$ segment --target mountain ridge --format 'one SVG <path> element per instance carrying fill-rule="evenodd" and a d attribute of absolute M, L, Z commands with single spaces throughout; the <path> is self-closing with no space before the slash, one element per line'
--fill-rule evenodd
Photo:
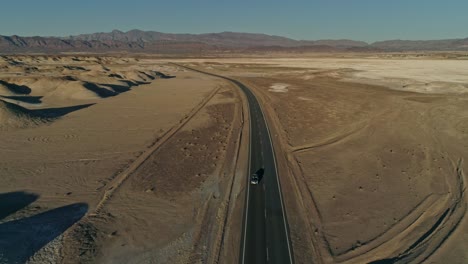
<path fill-rule="evenodd" d="M 35 36 L 31 37 L 9 36 L 0 36 L 0 53 L 43 52 L 47 53 L 62 52 L 115 52 L 113 51 L 160 53 L 205 53 L 235 51 L 286 51 L 298 52 L 349 51 L 353 52 L 390 51 L 400 52 L 407 51 L 468 51 L 468 39 L 416 40 L 388 40 L 371 43 L 346 39 L 300 40 L 279 36 L 260 33 L 246 33 L 225 31 L 217 33 L 192 34 L 186 33 L 166 33 L 155 31 L 146 31 L 134 29 L 126 32 L 115 30 L 108 32 L 100 32 L 88 34 L 82 34 L 66 37 L 47 37 Z"/>

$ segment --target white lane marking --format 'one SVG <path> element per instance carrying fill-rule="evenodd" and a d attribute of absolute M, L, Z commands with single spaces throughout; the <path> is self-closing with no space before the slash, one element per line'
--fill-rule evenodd
<path fill-rule="evenodd" d="M 248 164 L 247 185 L 246 207 L 245 220 L 244 233 L 243 250 L 242 263 L 245 263 L 245 252 L 246 242 L 247 230 L 248 222 L 249 204 L 249 200 L 250 180 L 251 160 L 251 156 L 252 138 L 252 116 L 250 110 L 250 103 L 248 103 L 248 110 L 250 115 L 249 118 L 249 151 Z"/>
<path fill-rule="evenodd" d="M 278 189 L 280 197 L 281 204 L 283 215 L 283 219 L 285 231 L 287 237 L 286 237 L 290 262 L 291 264 L 293 263 L 292 258 L 290 243 L 289 238 L 289 233 L 286 224 L 286 220 L 285 216 L 286 212 L 285 213 L 284 205 L 280 183 L 279 176 L 278 178 L 278 173 L 276 159 L 274 147 L 270 132 L 267 121 L 266 121 L 264 113 L 262 109 L 262 106 L 258 103 L 262 112 L 263 118 L 265 122 L 265 125 L 267 129 L 268 135 L 270 139 L 270 143 L 273 153 L 273 157 L 276 174 Z"/>
<path fill-rule="evenodd" d="M 266 249 L 267 263 L 269 260 L 269 250 L 267 246 Z"/>

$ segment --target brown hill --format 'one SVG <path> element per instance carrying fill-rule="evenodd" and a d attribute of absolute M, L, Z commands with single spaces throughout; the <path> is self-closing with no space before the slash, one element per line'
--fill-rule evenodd
<path fill-rule="evenodd" d="M 0 36 L 0 52 L 5 54 L 12 53 L 39 52 L 47 53 L 68 52 L 141 52 L 167 54 L 202 53 L 215 53 L 215 52 L 260 50 L 271 51 L 289 51 L 296 52 L 301 50 L 313 52 L 338 51 L 366 52 L 371 51 L 468 51 L 468 39 L 429 40 L 423 41 L 394 40 L 377 42 L 370 44 L 365 42 L 344 39 L 338 40 L 296 40 L 284 37 L 262 34 L 228 32 L 201 34 L 174 34 L 151 31 L 132 30 L 125 32 L 115 30 L 107 33 L 102 33 L 85 34 L 63 38 L 53 37 L 36 37 Z"/>
<path fill-rule="evenodd" d="M 464 39 L 457 39 L 435 40 L 427 40 L 423 41 L 419 40 L 393 40 L 376 42 L 370 45 L 372 47 L 387 51 L 464 51 L 468 50 L 468 38 Z"/>

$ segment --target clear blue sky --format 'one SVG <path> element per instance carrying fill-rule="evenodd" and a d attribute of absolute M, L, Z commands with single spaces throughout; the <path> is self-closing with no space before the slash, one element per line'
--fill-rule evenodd
<path fill-rule="evenodd" d="M 395 39 L 423 39 L 464 38 L 468 37 L 468 0 L 307 0 L 296 1 L 258 0 L 163 0 L 131 0 L 127 1 L 117 0 L 111 1 L 95 0 L 6 0 L 0 3 L 0 35 L 41 36 L 65 36 L 83 33 L 106 32 L 115 29 L 126 31 L 132 29 L 151 30 L 170 33 L 203 33 L 227 31 L 261 33 L 290 37 L 296 39 L 339 39 L 343 38 L 368 41 Z"/>

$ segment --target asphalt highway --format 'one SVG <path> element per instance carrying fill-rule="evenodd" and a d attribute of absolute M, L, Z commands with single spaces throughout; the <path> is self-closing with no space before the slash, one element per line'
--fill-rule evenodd
<path fill-rule="evenodd" d="M 226 77 L 190 68 L 188 69 L 228 80 L 238 86 L 245 94 L 248 100 L 250 112 L 250 124 L 249 173 L 246 178 L 247 184 L 242 235 L 240 249 L 240 263 L 246 264 L 276 263 L 281 264 L 294 263 L 287 220 L 284 210 L 284 203 L 282 197 L 281 186 L 278 177 L 277 167 L 270 132 L 261 108 L 255 96 L 250 89 L 239 81 Z M 254 173 L 259 173 L 260 182 L 256 185 L 250 184 L 250 176 Z"/>

